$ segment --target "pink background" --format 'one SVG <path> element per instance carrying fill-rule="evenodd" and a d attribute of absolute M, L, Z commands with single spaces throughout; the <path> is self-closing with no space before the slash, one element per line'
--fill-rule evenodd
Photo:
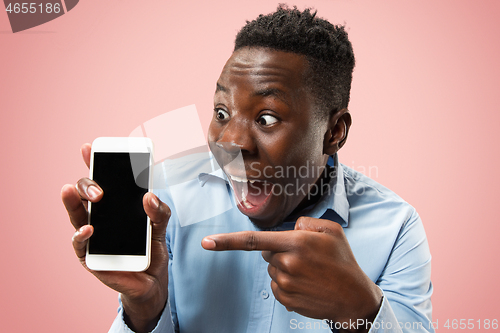
<path fill-rule="evenodd" d="M 75 258 L 71 245 L 72 229 L 60 199 L 60 187 L 88 174 L 79 154 L 79 146 L 99 136 L 127 136 L 135 128 L 146 121 L 173 109 L 195 104 L 205 132 L 210 118 L 215 82 L 225 61 L 230 56 L 235 33 L 246 21 L 276 8 L 277 2 L 259 0 L 245 1 L 154 1 L 82 0 L 71 12 L 51 22 L 23 32 L 12 34 L 5 11 L 0 12 L 1 195 L 0 270 L 2 309 L 0 319 L 2 332 L 106 332 L 116 314 L 117 296 L 84 270 Z M 347 145 L 339 154 L 343 163 L 370 174 L 376 180 L 395 191 L 417 208 L 424 222 L 433 255 L 434 321 L 438 320 L 440 331 L 446 319 L 500 319 L 498 243 L 499 230 L 498 209 L 500 120 L 500 26 L 498 19 L 500 4 L 497 0 L 464 1 L 450 0 L 403 1 L 399 0 L 335 1 L 295 1 L 299 8 L 314 6 L 322 17 L 347 25 L 357 58 L 350 108 L 353 118 L 353 125 Z"/>

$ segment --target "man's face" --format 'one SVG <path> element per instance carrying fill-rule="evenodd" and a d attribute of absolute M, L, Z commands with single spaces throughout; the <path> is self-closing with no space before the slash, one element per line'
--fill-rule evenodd
<path fill-rule="evenodd" d="M 214 115 L 209 128 L 208 139 L 211 150 L 232 183 L 238 208 L 258 227 L 269 228 L 278 225 L 300 204 L 306 201 L 309 191 L 315 191 L 314 186 L 328 157 L 323 152 L 323 142 L 328 123 L 326 119 L 321 119 L 314 108 L 314 101 L 304 82 L 304 74 L 308 66 L 306 58 L 302 55 L 263 48 L 246 47 L 235 51 L 225 65 L 218 81 L 214 101 Z"/>

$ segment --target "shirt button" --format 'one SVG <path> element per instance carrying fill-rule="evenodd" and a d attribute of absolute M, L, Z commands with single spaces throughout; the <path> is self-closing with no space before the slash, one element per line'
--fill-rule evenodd
<path fill-rule="evenodd" d="M 269 298 L 269 294 L 266 290 L 262 290 L 260 294 L 261 294 L 262 299 L 267 299 Z"/>

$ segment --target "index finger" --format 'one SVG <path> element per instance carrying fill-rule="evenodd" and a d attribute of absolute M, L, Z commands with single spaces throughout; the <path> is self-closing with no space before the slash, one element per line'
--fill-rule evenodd
<path fill-rule="evenodd" d="M 261 251 L 284 252 L 290 250 L 291 246 L 290 237 L 292 231 L 244 231 L 240 232 L 228 233 L 212 235 L 203 238 L 202 243 L 202 247 L 207 250 L 219 251 L 234 250 L 257 251 Z"/>
<path fill-rule="evenodd" d="M 80 150 L 84 161 L 88 168 L 90 168 L 90 161 L 91 149 L 91 145 L 90 143 L 86 143 L 82 145 Z"/>
<path fill-rule="evenodd" d="M 62 187 L 61 194 L 62 200 L 65 207 L 68 213 L 71 222 L 75 229 L 79 229 L 84 225 L 88 224 L 88 218 L 87 211 L 84 206 L 77 190 L 74 185 L 68 184 Z"/>

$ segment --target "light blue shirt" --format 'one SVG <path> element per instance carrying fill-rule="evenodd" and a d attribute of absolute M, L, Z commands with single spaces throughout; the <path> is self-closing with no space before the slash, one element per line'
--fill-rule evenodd
<path fill-rule="evenodd" d="M 287 310 L 275 298 L 271 290 L 267 266 L 259 251 L 231 251 L 215 252 L 204 250 L 201 246 L 202 237 L 214 234 L 258 229 L 237 209 L 228 180 L 209 154 L 197 154 L 172 161 L 166 161 L 156 167 L 156 183 L 161 186 L 154 191 L 173 210 L 167 229 L 167 242 L 169 250 L 169 299 L 159 322 L 153 332 L 187 332 L 270 333 L 303 331 L 308 332 L 328 332 L 337 325 L 360 325 L 365 327 L 367 323 L 334 323 L 308 318 Z M 369 332 L 433 332 L 431 317 L 431 257 L 423 225 L 415 209 L 394 193 L 364 175 L 338 163 L 335 155 L 328 163 L 336 168 L 336 176 L 331 179 L 329 193 L 323 196 L 315 205 L 304 210 L 301 215 L 330 220 L 342 226 L 359 266 L 384 292 L 383 302 Z M 131 332 L 123 321 L 122 306 L 109 332 Z M 289 230 L 294 228 L 294 221 L 288 221 L 273 230 Z"/>

